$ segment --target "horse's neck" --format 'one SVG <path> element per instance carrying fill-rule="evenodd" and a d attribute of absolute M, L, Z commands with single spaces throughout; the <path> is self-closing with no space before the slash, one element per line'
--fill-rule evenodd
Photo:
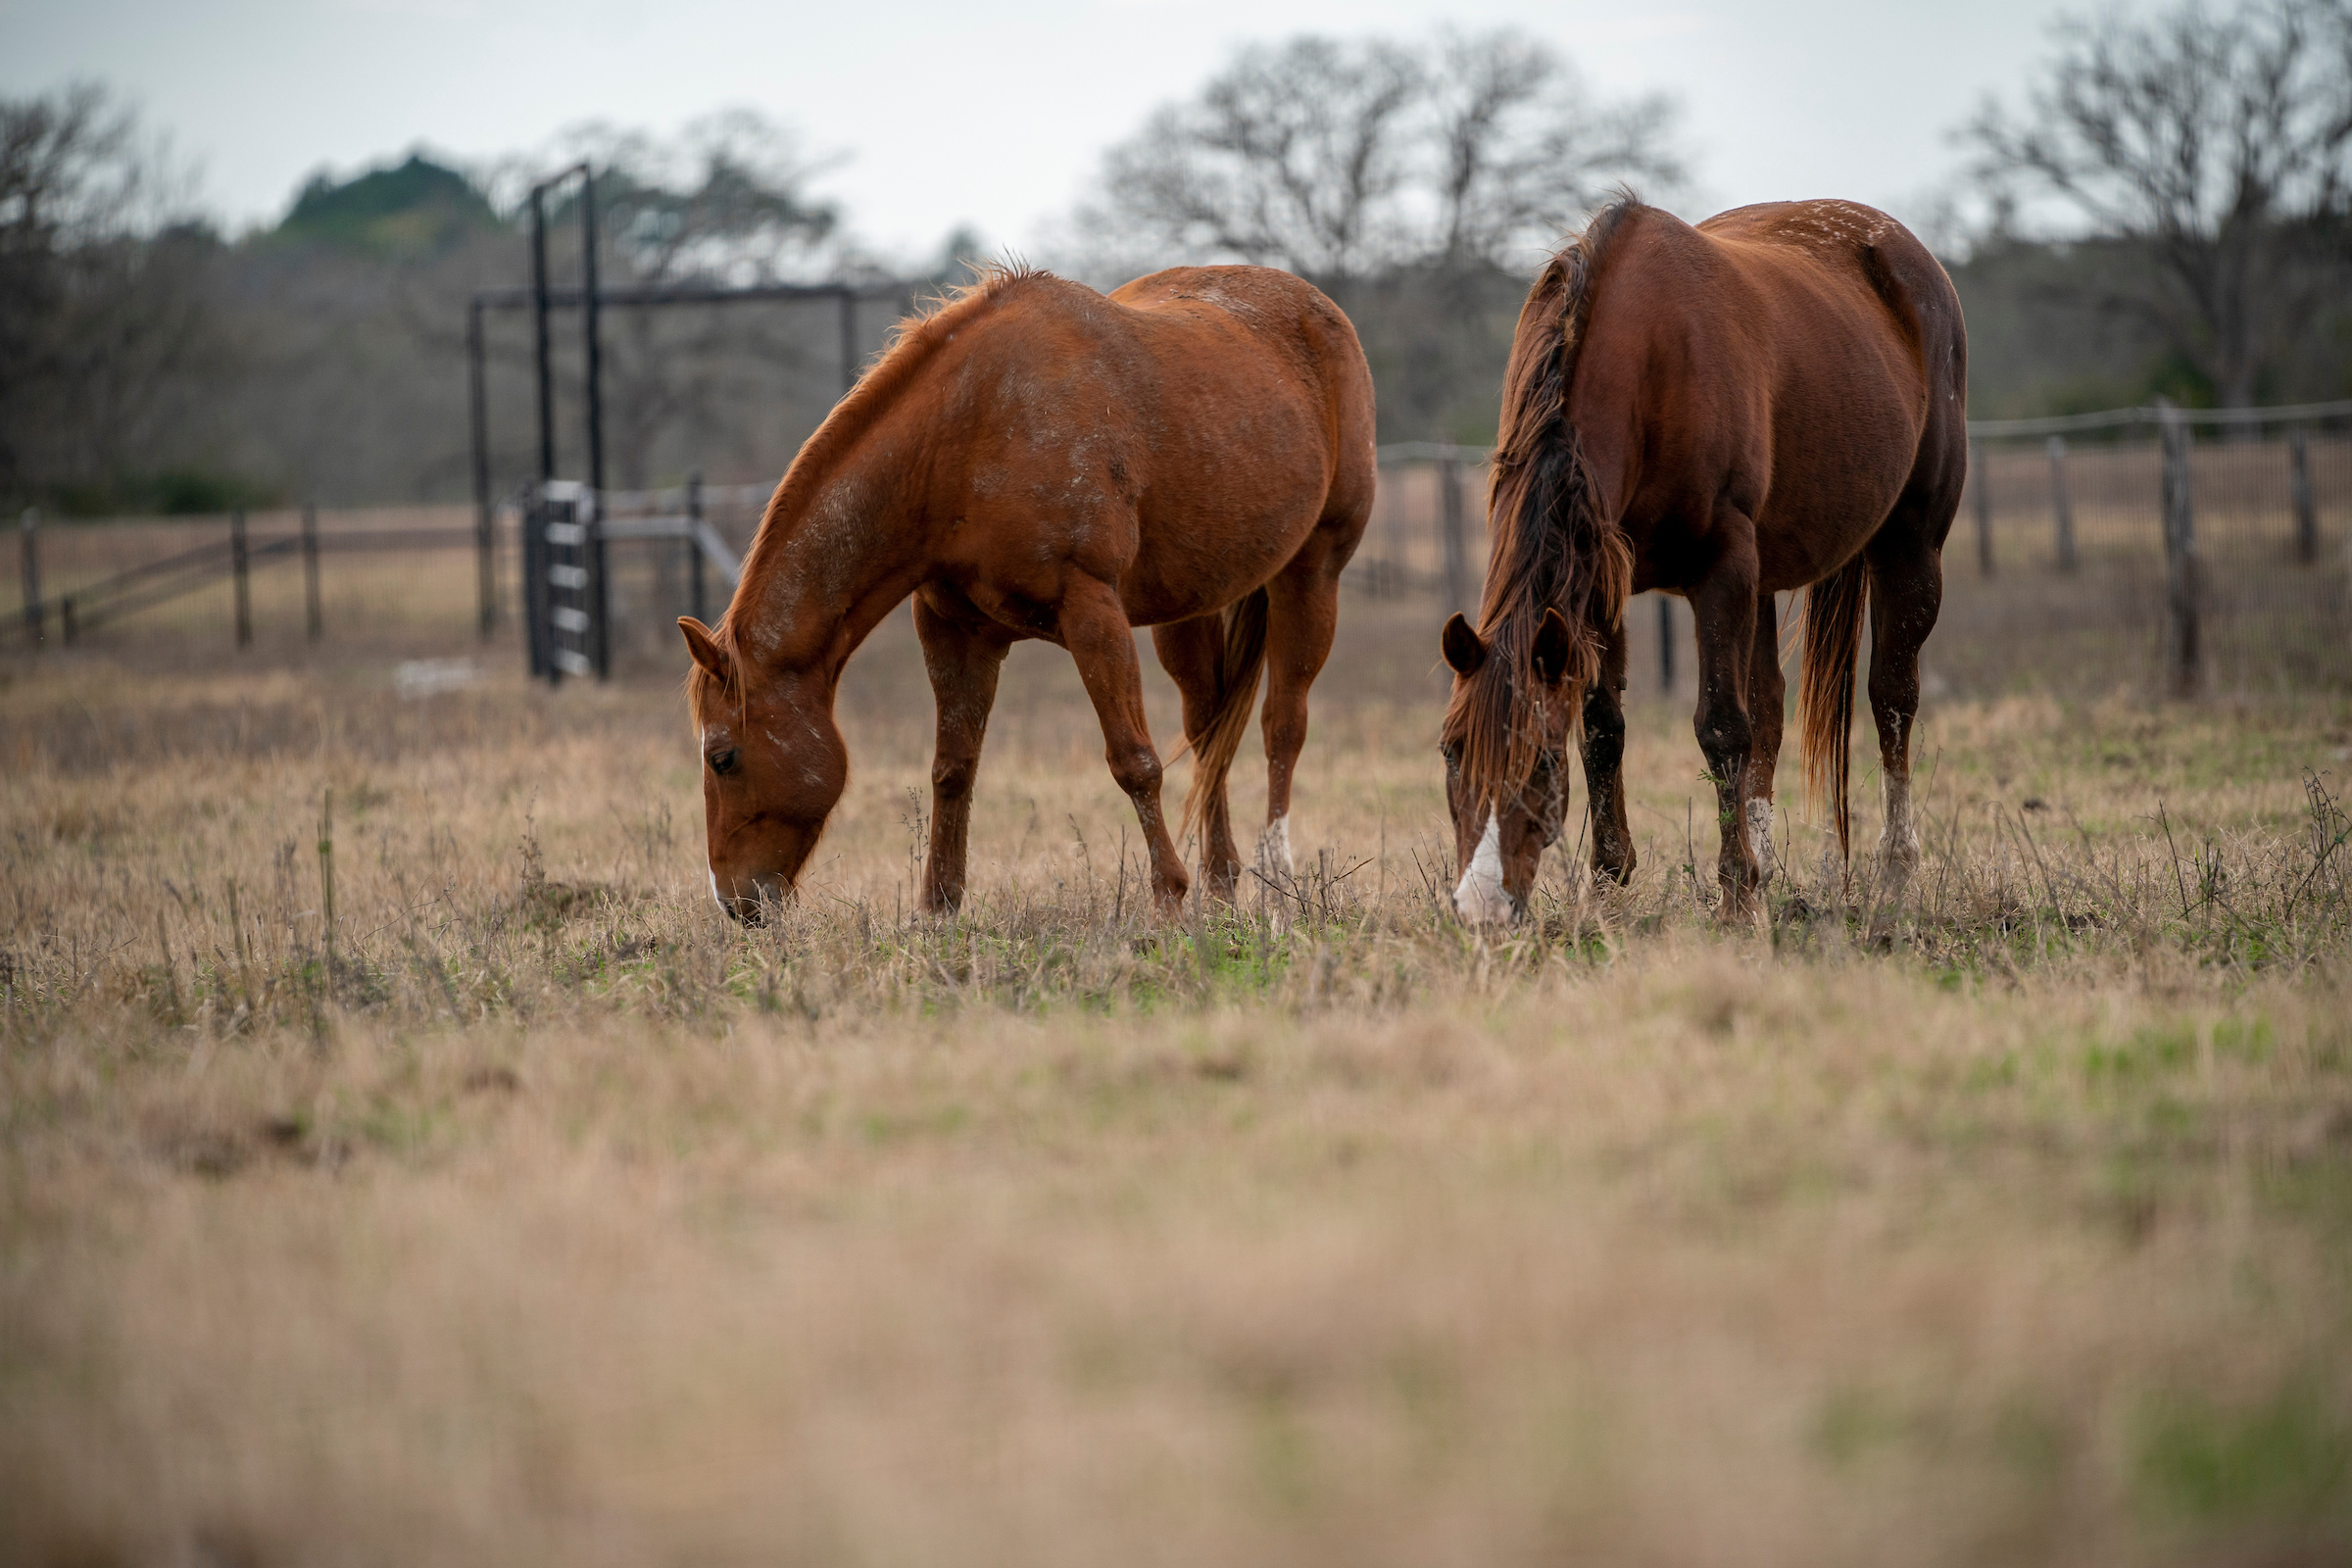
<path fill-rule="evenodd" d="M 815 472 L 790 477 L 778 511 L 764 523 L 742 571 L 752 614 L 736 628 L 738 641 L 770 667 L 839 666 L 880 620 L 920 583 L 930 552 L 922 530 L 922 512 L 907 475 L 919 467 L 903 442 L 860 440 Z"/>

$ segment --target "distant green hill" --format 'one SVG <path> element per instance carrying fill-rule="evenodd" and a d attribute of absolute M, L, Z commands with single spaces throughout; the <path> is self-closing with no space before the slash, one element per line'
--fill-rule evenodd
<path fill-rule="evenodd" d="M 368 172 L 340 184 L 322 171 L 305 185 L 273 237 L 334 246 L 391 256 L 440 253 L 469 234 L 501 226 L 499 218 L 479 190 L 462 173 L 413 153 L 404 164 Z"/>

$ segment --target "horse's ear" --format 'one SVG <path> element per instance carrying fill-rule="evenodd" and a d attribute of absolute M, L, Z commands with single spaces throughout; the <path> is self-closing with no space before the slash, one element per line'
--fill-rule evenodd
<path fill-rule="evenodd" d="M 711 629 L 693 616 L 679 617 L 678 624 L 695 662 L 722 682 L 728 679 L 730 666 L 727 653 L 720 645 Z"/>
<path fill-rule="evenodd" d="M 1532 643 L 1530 657 L 1534 674 L 1545 685 L 1556 685 L 1565 673 L 1573 650 L 1573 640 L 1568 623 L 1556 608 L 1547 608 Z"/>
<path fill-rule="evenodd" d="M 1444 625 L 1441 641 L 1443 657 L 1449 667 L 1458 675 L 1466 677 L 1474 674 L 1485 662 L 1488 651 L 1476 632 L 1461 613 L 1455 612 Z"/>

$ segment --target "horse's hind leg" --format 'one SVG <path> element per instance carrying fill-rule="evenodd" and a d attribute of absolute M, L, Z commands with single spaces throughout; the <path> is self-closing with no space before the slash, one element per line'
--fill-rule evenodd
<path fill-rule="evenodd" d="M 1744 840 L 1744 792 L 1752 743 L 1752 727 L 1746 698 L 1757 612 L 1757 564 L 1751 522 L 1734 513 L 1725 517 L 1727 545 L 1710 573 L 1689 592 L 1696 630 L 1700 698 L 1693 727 L 1718 796 L 1719 876 L 1725 920 L 1749 918 L 1760 871 Z"/>
<path fill-rule="evenodd" d="M 1623 707 L 1628 640 L 1621 620 L 1604 651 L 1599 677 L 1587 691 L 1584 701 L 1582 756 L 1587 783 L 1592 833 L 1591 859 L 1592 868 L 1621 884 L 1629 882 L 1637 861 L 1624 798 L 1622 763 L 1626 727 Z"/>
<path fill-rule="evenodd" d="M 1153 640 L 1159 661 L 1180 691 L 1185 733 L 1198 759 L 1219 706 L 1221 694 L 1219 673 L 1226 636 L 1223 613 L 1213 613 L 1154 627 Z M 1240 872 L 1239 855 L 1232 836 L 1228 793 L 1222 786 L 1212 792 L 1203 811 L 1200 864 L 1206 893 L 1230 900 Z"/>
<path fill-rule="evenodd" d="M 1308 731 L 1308 693 L 1333 649 L 1338 615 L 1338 576 L 1346 556 L 1310 546 L 1268 585 L 1267 678 L 1261 723 L 1268 769 L 1268 820 L 1258 846 L 1258 858 L 1269 874 L 1291 875 L 1295 870 L 1288 824 L 1295 772 Z"/>
<path fill-rule="evenodd" d="M 1152 864 L 1154 898 L 1164 912 L 1178 908 L 1191 883 L 1165 823 L 1161 800 L 1162 766 L 1150 736 L 1132 627 L 1116 590 L 1100 579 L 1073 570 L 1065 579 L 1057 613 L 1061 639 L 1077 665 L 1104 734 L 1106 760 L 1113 777 L 1134 805 Z"/>
<path fill-rule="evenodd" d="M 929 849 L 920 903 L 925 912 L 948 913 L 957 909 L 964 896 L 971 792 L 1001 668 L 1011 641 L 992 628 L 975 629 L 936 612 L 919 593 L 914 600 L 914 617 L 937 709 L 937 742 L 932 775 L 933 808 Z"/>
<path fill-rule="evenodd" d="M 1889 890 L 1904 886 L 1919 864 L 1921 845 L 1911 799 L 1910 747 L 1919 705 L 1919 655 L 1939 613 L 1941 587 L 1940 554 L 1898 514 L 1867 549 L 1871 590 L 1872 658 L 1868 691 L 1880 744 L 1886 817 L 1880 843 L 1880 875 Z"/>
<path fill-rule="evenodd" d="M 1776 855 L 1773 840 L 1777 761 L 1783 739 L 1785 715 L 1785 678 L 1781 663 L 1776 600 L 1771 593 L 1759 593 L 1748 671 L 1747 706 L 1752 736 L 1746 777 L 1743 829 L 1749 853 L 1757 863 L 1759 878 L 1770 876 Z"/>

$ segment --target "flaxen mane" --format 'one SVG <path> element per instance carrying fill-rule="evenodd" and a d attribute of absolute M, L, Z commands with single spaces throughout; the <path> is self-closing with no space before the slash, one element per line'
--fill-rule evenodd
<path fill-rule="evenodd" d="M 743 562 L 742 578 L 727 612 L 712 630 L 714 640 L 725 655 L 728 673 L 723 679 L 697 663 L 688 672 L 686 690 L 694 723 L 700 730 L 712 707 L 722 704 L 740 713 L 743 698 L 739 647 L 734 631 L 733 605 L 757 603 L 757 596 L 744 591 L 760 573 L 763 543 L 778 520 L 830 466 L 833 457 L 855 441 L 959 324 L 982 313 L 1025 283 L 1054 280 L 1053 274 L 1015 263 L 976 263 L 974 281 L 918 304 L 918 310 L 895 323 L 886 348 L 806 442 L 772 495 Z"/>
<path fill-rule="evenodd" d="M 1572 716 L 1581 716 L 1583 689 L 1598 675 L 1600 657 L 1630 591 L 1633 553 L 1622 532 L 1598 508 L 1593 480 L 1570 417 L 1570 394 L 1592 302 L 1593 284 L 1612 237 L 1642 204 L 1623 194 L 1546 264 L 1522 311 L 1506 368 L 1497 442 L 1493 457 L 1488 514 L 1493 548 L 1478 628 L 1488 656 L 1476 672 L 1458 681 L 1442 729 L 1446 741 L 1461 745 L 1459 767 L 1474 810 L 1481 812 L 1530 776 L 1543 730 L 1534 705 L 1515 701 L 1536 631 L 1547 608 L 1559 609 L 1574 640 L 1562 691 Z"/>

